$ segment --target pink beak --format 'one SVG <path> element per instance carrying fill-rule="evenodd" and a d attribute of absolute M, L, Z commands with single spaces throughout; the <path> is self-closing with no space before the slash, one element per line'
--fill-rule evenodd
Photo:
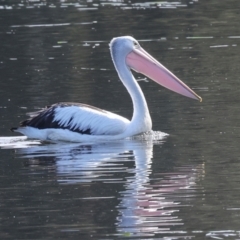
<path fill-rule="evenodd" d="M 141 73 L 145 75 L 159 84 L 171 90 L 187 97 L 189 97 L 197 100 L 202 101 L 202 98 L 199 96 L 191 89 L 166 68 L 155 59 L 143 49 L 140 47 L 135 49 L 127 55 L 126 61 L 127 65 L 135 71 Z"/>

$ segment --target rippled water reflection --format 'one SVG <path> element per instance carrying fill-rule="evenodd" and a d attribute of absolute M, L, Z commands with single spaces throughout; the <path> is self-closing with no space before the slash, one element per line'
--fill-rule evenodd
<path fill-rule="evenodd" d="M 20 189 L 26 184 L 32 193 L 28 198 L 27 205 L 23 204 L 21 210 L 14 206 L 19 200 L 9 198 L 9 204 L 13 204 L 12 211 L 16 214 L 15 218 L 25 212 L 44 211 L 40 205 L 45 205 L 46 213 L 44 217 L 48 219 L 44 225 L 47 229 L 51 227 L 53 219 L 71 210 L 58 208 L 62 205 L 76 203 L 72 206 L 78 210 L 65 219 L 75 219 L 66 225 L 58 226 L 62 232 L 85 232 L 90 226 L 97 230 L 100 223 L 106 216 L 101 216 L 113 211 L 111 215 L 112 227 L 108 227 L 109 235 L 116 236 L 154 236 L 158 234 L 172 235 L 171 227 L 184 225 L 184 220 L 178 216 L 180 209 L 190 207 L 196 195 L 196 191 L 201 189 L 197 184 L 204 176 L 204 164 L 184 165 L 180 167 L 171 167 L 171 171 L 152 173 L 153 145 L 160 147 L 164 143 L 164 139 L 157 142 L 138 140 L 129 140 L 91 145 L 71 144 L 60 143 L 56 144 L 39 144 L 39 142 L 27 142 L 23 139 L 10 139 L 9 144 L 5 143 L 4 147 L 14 147 L 18 157 L 23 158 L 24 167 L 20 168 L 18 174 L 28 176 L 29 180 L 19 183 L 16 191 L 20 193 Z M 99 222 L 95 220 L 84 227 L 84 223 L 93 213 L 93 217 L 99 218 Z M 47 199 L 37 192 L 40 190 L 48 195 Z M 30 228 L 23 223 L 18 223 L 23 226 L 28 229 Z M 109 202 L 109 208 L 105 206 L 106 201 Z M 100 212 L 92 212 L 99 207 Z M 42 177 L 47 178 L 39 183 Z M 187 233 L 181 233 L 184 237 Z M 24 189 L 22 194 L 26 194 Z M 40 227 L 36 227 L 35 232 Z M 80 217 L 83 213 L 84 218 Z M 1 141 L 3 147 L 3 138 Z M 8 193 L 5 200 L 8 198 Z"/>
<path fill-rule="evenodd" d="M 169 1 L 156 2 L 152 1 L 146 2 L 117 0 L 99 1 L 47 1 L 49 2 L 39 0 L 33 1 L 21 1 L 21 3 L 14 2 L 12 5 L 9 1 L 2 0 L 2 6 L 0 6 L 0 10 L 5 10 L 20 9 L 24 8 L 28 9 L 39 8 L 51 8 L 49 9 L 58 8 L 68 8 L 72 7 L 76 8 L 80 11 L 87 11 L 98 10 L 102 7 L 108 7 L 110 6 L 116 8 L 116 7 L 123 10 L 140 9 L 157 9 L 155 8 L 172 9 L 187 7 L 199 1 L 198 0 L 194 0 L 186 2 L 176 1 L 173 2 Z"/>
<path fill-rule="evenodd" d="M 1 74 L 0 87 L 0 151 L 1 155 L 0 188 L 1 239 L 118 239 L 126 238 L 134 239 L 240 239 L 239 216 L 240 181 L 239 172 L 239 97 L 240 91 L 238 86 L 240 45 L 239 10 L 237 0 L 221 1 L 189 0 L 156 2 L 124 1 L 12 1 L 2 0 L 0 4 L 0 70 Z M 147 100 L 152 117 L 154 130 L 166 132 L 168 136 L 159 141 L 145 140 L 130 140 L 99 144 L 48 144 L 14 136 L 8 129 L 27 117 L 25 113 L 34 111 L 46 105 L 62 101 L 84 102 L 131 118 L 132 108 L 129 96 L 119 81 L 110 57 L 108 44 L 111 38 L 120 35 L 131 35 L 138 39 L 143 47 L 197 92 L 204 99 L 201 104 L 179 96 L 160 87 L 136 74 Z"/>

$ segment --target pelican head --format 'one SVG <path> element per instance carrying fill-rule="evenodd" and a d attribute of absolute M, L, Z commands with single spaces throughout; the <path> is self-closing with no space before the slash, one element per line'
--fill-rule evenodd
<path fill-rule="evenodd" d="M 137 40 L 130 36 L 123 36 L 121 37 L 113 38 L 110 44 L 111 55 L 115 62 L 115 66 L 121 59 L 125 59 L 125 64 L 131 69 L 144 75 L 161 85 L 171 90 L 187 97 L 192 98 L 201 102 L 202 98 L 199 96 L 191 89 L 171 72 L 154 58 L 141 47 Z"/>

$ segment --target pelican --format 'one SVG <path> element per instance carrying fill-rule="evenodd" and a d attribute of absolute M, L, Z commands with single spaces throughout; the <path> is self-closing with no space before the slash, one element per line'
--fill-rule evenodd
<path fill-rule="evenodd" d="M 131 69 L 144 75 L 166 88 L 185 96 L 197 100 L 202 101 L 201 97 L 199 96 L 185 84 L 141 47 L 137 40 L 130 36 L 114 37 L 110 43 L 110 51 L 113 62 L 119 77 L 129 93 L 131 97 L 133 105 L 133 115 L 131 121 L 121 116 L 114 113 L 81 103 L 62 102 L 48 106 L 41 110 L 30 114 L 30 119 L 21 122 L 19 128 L 10 128 L 14 132 L 18 132 L 30 138 L 49 141 L 60 141 L 83 142 L 118 140 L 130 137 L 151 131 L 152 127 L 152 123 L 146 100 L 140 87 L 133 75 Z"/>

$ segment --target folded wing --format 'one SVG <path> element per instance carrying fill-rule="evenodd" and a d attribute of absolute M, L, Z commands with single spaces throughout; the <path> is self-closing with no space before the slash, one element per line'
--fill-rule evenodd
<path fill-rule="evenodd" d="M 57 129 L 65 129 L 82 134 L 97 135 L 113 135 L 122 133 L 126 128 L 129 123 L 129 120 L 118 115 L 107 111 L 84 104 L 76 103 L 59 103 L 47 107 L 37 112 L 31 113 L 29 114 L 31 118 L 20 123 L 20 127 L 24 127 L 28 126 L 40 129 L 52 128 Z"/>

